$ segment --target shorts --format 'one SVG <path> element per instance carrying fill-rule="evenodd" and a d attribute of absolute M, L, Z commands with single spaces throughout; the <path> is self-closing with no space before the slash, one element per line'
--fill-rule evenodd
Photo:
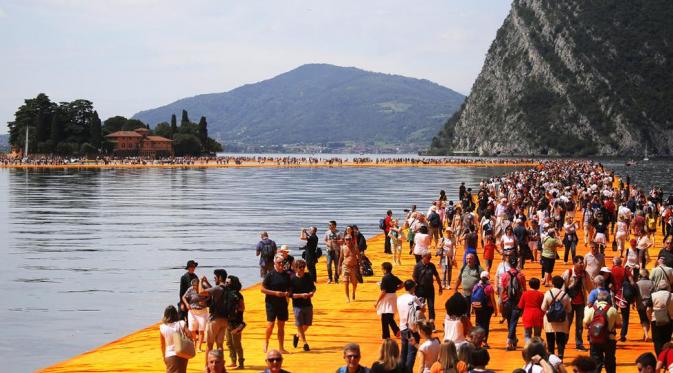
<path fill-rule="evenodd" d="M 549 258 L 543 257 L 541 258 L 542 264 L 542 268 L 544 273 L 552 273 L 555 263 L 556 258 Z"/>
<path fill-rule="evenodd" d="M 351 268 L 346 266 L 342 266 L 342 269 L 340 277 L 345 284 L 350 283 L 357 284 L 357 278 L 356 276 L 357 268 Z"/>
<path fill-rule="evenodd" d="M 305 307 L 293 307 L 293 311 L 295 319 L 295 326 L 311 326 L 313 319 L 313 306 L 307 306 Z"/>
<path fill-rule="evenodd" d="M 605 234 L 601 233 L 596 233 L 594 240 L 595 243 L 605 245 L 606 243 L 606 238 Z"/>
<path fill-rule="evenodd" d="M 222 345 L 224 339 L 225 333 L 228 323 L 227 319 L 214 319 L 209 321 L 206 328 L 206 340 L 208 344 L 213 344 Z"/>
<path fill-rule="evenodd" d="M 201 332 L 205 331 L 208 320 L 209 315 L 208 310 L 204 308 L 199 310 L 193 309 L 189 310 L 188 315 L 188 323 L 190 331 L 197 331 L 197 330 Z"/>
<path fill-rule="evenodd" d="M 267 322 L 273 322 L 277 320 L 280 321 L 286 321 L 289 319 L 288 306 L 286 302 L 282 304 L 266 302 L 266 310 Z"/>

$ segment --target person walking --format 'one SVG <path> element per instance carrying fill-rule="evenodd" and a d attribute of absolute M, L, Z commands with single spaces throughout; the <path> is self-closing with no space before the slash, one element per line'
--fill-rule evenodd
<path fill-rule="evenodd" d="M 480 280 L 473 288 L 471 296 L 471 305 L 475 315 L 475 324 L 479 327 L 483 328 L 485 332 L 484 341 L 484 348 L 489 348 L 488 342 L 488 338 L 490 327 L 490 321 L 492 316 L 497 316 L 497 304 L 495 298 L 495 290 L 489 282 L 490 276 L 487 271 L 483 271 L 480 275 Z"/>
<path fill-rule="evenodd" d="M 415 331 L 416 327 L 409 324 L 409 317 L 410 313 L 422 308 L 424 306 L 415 294 L 416 284 L 413 280 L 405 280 L 404 285 L 405 293 L 397 298 L 397 307 L 400 324 L 399 326 L 401 334 L 401 361 L 404 365 L 407 372 L 413 371 L 414 362 L 416 358 L 417 350 L 411 342 L 413 340 L 420 340 L 420 335 Z"/>
<path fill-rule="evenodd" d="M 297 329 L 297 334 L 293 335 L 293 347 L 297 348 L 299 341 L 303 342 L 303 351 L 311 351 L 306 338 L 306 333 L 308 329 L 312 324 L 314 315 L 312 302 L 311 300 L 315 294 L 316 290 L 315 282 L 311 274 L 306 272 L 307 263 L 301 259 L 296 259 L 293 265 L 294 273 L 290 279 L 292 292 L 293 312 Z"/>
<path fill-rule="evenodd" d="M 339 275 L 339 262 L 341 247 L 343 240 L 343 236 L 337 229 L 337 222 L 333 220 L 329 221 L 328 230 L 325 234 L 324 239 L 326 247 L 326 260 L 328 279 L 328 284 L 334 283 L 338 283 Z"/>
<path fill-rule="evenodd" d="M 453 231 L 451 227 L 446 227 L 445 231 L 445 235 L 442 239 L 439 245 L 441 249 L 441 255 L 440 264 L 442 267 L 442 283 L 445 289 L 450 289 L 450 283 L 452 275 L 452 270 L 455 265 L 455 260 L 456 252 Z"/>
<path fill-rule="evenodd" d="M 517 307 L 522 311 L 522 319 L 524 327 L 525 344 L 529 343 L 532 337 L 540 337 L 543 323 L 544 314 L 542 310 L 542 305 L 544 294 L 539 291 L 540 285 L 540 280 L 534 277 L 528 281 L 528 290 L 524 291 L 521 296 Z"/>
<path fill-rule="evenodd" d="M 435 312 L 434 308 L 435 294 L 435 289 L 433 283 L 433 278 L 438 283 L 438 291 L 441 296 L 443 289 L 440 277 L 435 265 L 431 262 L 432 254 L 428 251 L 422 256 L 422 260 L 414 266 L 413 278 L 417 285 L 416 292 L 416 296 L 424 298 L 428 309 L 430 319 L 435 321 Z"/>
<path fill-rule="evenodd" d="M 553 288 L 545 292 L 541 308 L 544 314 L 544 327 L 548 349 L 550 354 L 555 354 L 558 350 L 558 356 L 562 361 L 564 354 L 566 344 L 568 340 L 569 328 L 569 324 L 568 320 L 572 311 L 571 299 L 563 289 L 564 281 L 562 277 L 555 275 L 552 279 Z"/>
<path fill-rule="evenodd" d="M 597 372 L 604 367 L 607 373 L 616 373 L 616 329 L 621 326 L 621 319 L 618 311 L 608 303 L 609 293 L 605 291 L 598 292 L 596 303 L 591 306 L 586 307 L 583 323 L 589 330 L 590 355 L 598 364 Z"/>
<path fill-rule="evenodd" d="M 516 327 L 522 310 L 518 307 L 520 298 L 526 289 L 526 281 L 525 276 L 517 267 L 511 267 L 507 272 L 503 273 L 500 280 L 501 286 L 500 285 L 501 292 L 499 295 L 502 305 L 502 313 L 508 322 L 508 333 L 506 350 L 509 351 L 515 350 L 518 342 L 516 335 Z"/>
<path fill-rule="evenodd" d="M 180 284 L 178 308 L 180 318 L 184 320 L 188 320 L 188 304 L 186 304 L 184 298 L 184 294 L 193 286 L 192 281 L 196 279 L 198 282 L 198 277 L 195 273 L 198 263 L 193 260 L 189 260 L 185 267 L 186 272 L 181 276 L 180 280 Z"/>
<path fill-rule="evenodd" d="M 475 285 L 479 282 L 481 273 L 485 270 L 476 263 L 476 255 L 471 253 L 466 256 L 466 262 L 461 269 L 458 275 L 455 290 L 457 293 L 462 284 L 461 292 L 465 300 L 468 305 L 466 315 L 470 316 L 471 304 L 471 296 Z"/>
<path fill-rule="evenodd" d="M 163 356 L 166 369 L 166 373 L 186 373 L 189 359 L 185 358 L 176 355 L 173 338 L 175 334 L 181 331 L 186 335 L 189 335 L 185 321 L 180 319 L 177 309 L 173 305 L 169 305 L 164 312 L 164 316 L 160 325 L 160 337 L 162 356 Z"/>
<path fill-rule="evenodd" d="M 392 264 L 388 262 L 384 262 L 382 265 L 382 270 L 384 273 L 380 283 L 380 287 L 381 291 L 379 297 L 374 305 L 381 318 L 382 334 L 382 339 L 389 339 L 391 329 L 394 336 L 399 336 L 400 330 L 395 322 L 394 315 L 396 312 L 397 300 L 396 291 L 403 287 L 402 281 L 396 276 L 392 274 Z"/>
<path fill-rule="evenodd" d="M 238 277 L 229 275 L 225 283 L 226 288 L 233 294 L 231 298 L 236 304 L 232 308 L 231 314 L 229 315 L 227 328 L 225 333 L 227 348 L 228 348 L 231 362 L 229 366 L 240 370 L 245 369 L 244 362 L 245 361 L 242 344 L 242 332 L 246 325 L 243 318 L 245 307 L 244 297 L 241 292 L 242 285 Z"/>
<path fill-rule="evenodd" d="M 228 304 L 231 299 L 229 290 L 226 286 L 227 277 L 227 271 L 223 269 L 216 269 L 213 271 L 215 282 L 215 286 L 211 286 L 206 277 L 202 276 L 201 283 L 202 289 L 200 295 L 208 297 L 210 305 L 209 308 L 209 319 L 206 328 L 206 352 L 210 352 L 215 344 L 217 348 L 223 350 L 224 346 L 224 339 L 230 315 Z"/>
<path fill-rule="evenodd" d="M 341 276 L 344 284 L 344 288 L 348 304 L 351 300 L 351 294 L 349 294 L 349 286 L 352 286 L 352 299 L 354 302 L 358 283 L 357 275 L 360 265 L 360 253 L 358 248 L 352 244 L 352 237 L 349 235 L 345 235 L 339 258 L 339 267 L 341 270 Z"/>
<path fill-rule="evenodd" d="M 393 260 L 395 264 L 399 265 L 403 264 L 401 262 L 402 244 L 404 237 L 402 230 L 399 226 L 397 219 L 393 219 L 391 227 L 387 236 L 390 241 Z"/>
<path fill-rule="evenodd" d="M 384 232 L 384 253 L 386 254 L 390 254 L 392 253 L 391 248 L 390 241 L 388 238 L 388 234 L 392 225 L 392 217 L 393 213 L 391 210 L 387 210 L 386 215 L 386 216 L 383 220 L 383 226 L 382 228 Z"/>
<path fill-rule="evenodd" d="M 263 281 L 261 291 L 265 296 L 265 303 L 267 324 L 265 334 L 264 352 L 267 352 L 270 338 L 276 323 L 278 327 L 277 332 L 279 351 L 284 354 L 288 353 L 284 348 L 284 326 L 289 317 L 288 312 L 288 299 L 292 296 L 290 275 L 283 269 L 283 257 L 277 254 L 274 260 L 274 271 L 268 272 Z"/>
<path fill-rule="evenodd" d="M 565 271 L 562 276 L 564 283 L 563 289 L 571 301 L 571 309 L 568 318 L 568 330 L 572 327 L 573 322 L 575 322 L 575 345 L 577 350 L 582 351 L 588 351 L 583 343 L 583 327 L 584 311 L 588 298 L 587 294 L 589 290 L 593 289 L 593 281 L 589 274 L 585 269 L 585 260 L 583 256 L 577 256 L 573 258 L 573 267 Z"/>
<path fill-rule="evenodd" d="M 657 290 L 651 294 L 652 302 L 652 322 L 651 326 L 652 334 L 652 340 L 656 356 L 660 353 L 664 344 L 671 341 L 671 336 L 673 332 L 673 295 L 669 289 L 669 284 L 666 280 L 662 280 L 657 283 Z"/>
<path fill-rule="evenodd" d="M 317 227 L 313 226 L 308 229 L 303 229 L 300 235 L 300 239 L 306 241 L 306 245 L 303 247 L 304 253 L 304 259 L 306 262 L 306 266 L 309 273 L 313 281 L 317 282 L 317 273 L 316 266 L 318 259 L 318 244 Z"/>
<path fill-rule="evenodd" d="M 547 237 L 544 239 L 542 244 L 543 248 L 541 256 L 542 263 L 542 267 L 544 274 L 544 286 L 549 287 L 551 286 L 551 278 L 554 268 L 555 261 L 558 254 L 557 252 L 558 248 L 563 247 L 563 245 L 556 237 L 556 230 L 552 228 L 547 231 Z"/>
<path fill-rule="evenodd" d="M 649 333 L 651 321 L 652 305 L 652 300 L 651 296 L 652 292 L 656 290 L 653 283 L 649 278 L 649 272 L 645 269 L 640 271 L 636 282 L 638 293 L 638 298 L 636 302 L 636 306 L 638 313 L 641 326 L 643 329 L 643 342 L 646 342 L 649 338 Z"/>
<path fill-rule="evenodd" d="M 260 273 L 260 277 L 264 278 L 273 268 L 274 264 L 273 263 L 274 257 L 277 252 L 277 245 L 273 240 L 269 239 L 269 235 L 266 231 L 260 232 L 260 240 L 256 247 L 256 256 L 259 256 Z"/>

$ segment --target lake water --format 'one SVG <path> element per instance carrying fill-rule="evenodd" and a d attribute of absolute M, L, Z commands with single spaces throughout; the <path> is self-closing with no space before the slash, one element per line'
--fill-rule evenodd
<path fill-rule="evenodd" d="M 214 267 L 223 267 L 233 274 L 239 275 L 246 286 L 258 282 L 258 269 L 254 249 L 260 230 L 267 230 L 278 244 L 288 244 L 295 254 L 300 245 L 299 228 L 315 224 L 323 234 L 328 220 L 334 219 L 341 225 L 358 224 L 367 236 L 378 233 L 377 222 L 390 207 L 397 215 L 414 203 L 426 208 L 442 188 L 454 199 L 461 181 L 473 186 L 482 178 L 503 173 L 507 168 L 401 168 L 265 169 L 127 169 L 87 171 L 69 170 L 0 170 L 0 257 L 4 267 L 0 274 L 0 317 L 4 338 L 0 339 L 0 355 L 6 372 L 32 371 L 88 350 L 158 321 L 166 305 L 177 303 L 178 282 L 187 259 L 195 259 L 200 263 L 197 273 L 211 275 Z"/>
<path fill-rule="evenodd" d="M 69 170 L 0 170 L 0 262 L 5 266 L 0 273 L 0 317 L 4 338 L 0 339 L 0 352 L 6 372 L 26 372 L 61 361 L 158 321 L 166 305 L 177 303 L 178 282 L 187 259 L 195 259 L 200 263 L 197 273 L 211 275 L 214 267 L 222 267 L 241 277 L 245 287 L 258 281 L 258 269 L 254 249 L 260 230 L 267 230 L 278 244 L 288 244 L 295 255 L 301 243 L 298 239 L 300 227 L 317 225 L 322 236 L 328 220 L 336 219 L 340 226 L 357 223 L 367 236 L 379 233 L 377 222 L 390 207 L 397 215 L 412 204 L 418 204 L 424 210 L 443 188 L 455 200 L 461 180 L 474 187 L 481 178 L 502 174 L 512 168 L 382 168 L 260 169 L 128 169 L 87 171 Z M 633 168 L 624 168 L 623 162 L 610 161 L 603 163 L 623 175 L 630 174 L 638 185 L 660 184 L 669 192 L 673 191 L 668 162 L 653 162 Z"/>

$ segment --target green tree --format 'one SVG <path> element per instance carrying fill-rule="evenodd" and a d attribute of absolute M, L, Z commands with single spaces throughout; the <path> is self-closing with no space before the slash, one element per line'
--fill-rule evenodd
<path fill-rule="evenodd" d="M 209 137 L 207 139 L 207 143 L 206 148 L 207 148 L 209 152 L 218 153 L 216 152 L 221 152 L 223 151 L 223 147 L 220 143 L 213 139 Z"/>
<path fill-rule="evenodd" d="M 157 136 L 161 136 L 170 139 L 172 138 L 171 127 L 167 122 L 158 123 L 154 130 L 154 132 Z"/>
<path fill-rule="evenodd" d="M 174 134 L 175 134 L 178 132 L 176 116 L 175 114 L 172 114 L 171 118 L 170 127 L 170 137 L 167 138 L 173 138 Z"/>
<path fill-rule="evenodd" d="M 50 140 L 53 144 L 55 146 L 60 143 L 63 139 L 64 135 L 63 127 L 64 127 L 62 111 L 59 107 L 54 112 L 52 116 L 50 128 Z"/>
<path fill-rule="evenodd" d="M 80 148 L 80 153 L 86 155 L 88 158 L 92 158 L 97 152 L 98 154 L 98 148 L 97 148 L 93 145 L 89 143 L 83 143 Z"/>
<path fill-rule="evenodd" d="M 132 131 L 139 128 L 146 128 L 146 124 L 141 121 L 136 119 L 130 119 L 123 125 L 122 130 L 127 131 Z"/>
<path fill-rule="evenodd" d="M 18 108 L 15 114 L 15 120 L 7 123 L 10 135 L 9 142 L 13 147 L 22 148 L 25 142 L 25 138 L 26 128 L 31 127 L 29 131 L 29 147 L 34 149 L 38 141 L 36 134 L 37 130 L 40 130 L 41 141 L 48 139 L 48 133 L 44 127 L 49 120 L 53 111 L 57 105 L 52 102 L 46 94 L 41 93 L 33 99 L 26 99 L 23 105 Z"/>
<path fill-rule="evenodd" d="M 103 126 L 103 133 L 106 135 L 114 132 L 121 131 L 124 126 L 128 120 L 128 119 L 122 116 L 115 116 L 109 118 L 104 121 Z"/>
<path fill-rule="evenodd" d="M 208 147 L 208 133 L 206 117 L 202 116 L 198 124 L 198 135 L 199 139 L 204 146 L 204 151 L 209 151 Z"/>
<path fill-rule="evenodd" d="M 102 139 L 102 128 L 101 121 L 96 111 L 94 111 L 93 119 L 92 120 L 90 130 L 90 143 L 94 148 L 99 149 L 101 145 Z"/>
<path fill-rule="evenodd" d="M 183 109 L 182 112 L 181 124 L 180 126 L 182 127 L 187 125 L 191 123 L 188 116 L 188 112 L 187 111 Z"/>
<path fill-rule="evenodd" d="M 173 149 L 176 156 L 196 155 L 200 155 L 202 150 L 202 145 L 197 136 L 190 134 L 179 133 L 174 136 L 173 143 Z"/>
<path fill-rule="evenodd" d="M 65 141 L 77 144 L 77 150 L 79 150 L 79 145 L 87 141 L 90 136 L 90 129 L 94 111 L 92 102 L 84 99 L 79 99 L 71 102 L 64 102 L 60 105 L 65 115 L 65 124 L 64 129 Z"/>

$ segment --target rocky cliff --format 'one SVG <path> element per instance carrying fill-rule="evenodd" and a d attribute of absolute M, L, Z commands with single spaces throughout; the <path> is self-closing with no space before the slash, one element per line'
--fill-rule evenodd
<path fill-rule="evenodd" d="M 437 154 L 445 154 L 455 151 L 473 151 L 482 154 L 641 155 L 647 145 L 650 154 L 673 155 L 673 0 L 566 0 L 514 0 L 510 11 L 489 50 L 481 72 L 461 110 L 446 122 L 445 126 L 433 140 L 430 152 Z"/>

